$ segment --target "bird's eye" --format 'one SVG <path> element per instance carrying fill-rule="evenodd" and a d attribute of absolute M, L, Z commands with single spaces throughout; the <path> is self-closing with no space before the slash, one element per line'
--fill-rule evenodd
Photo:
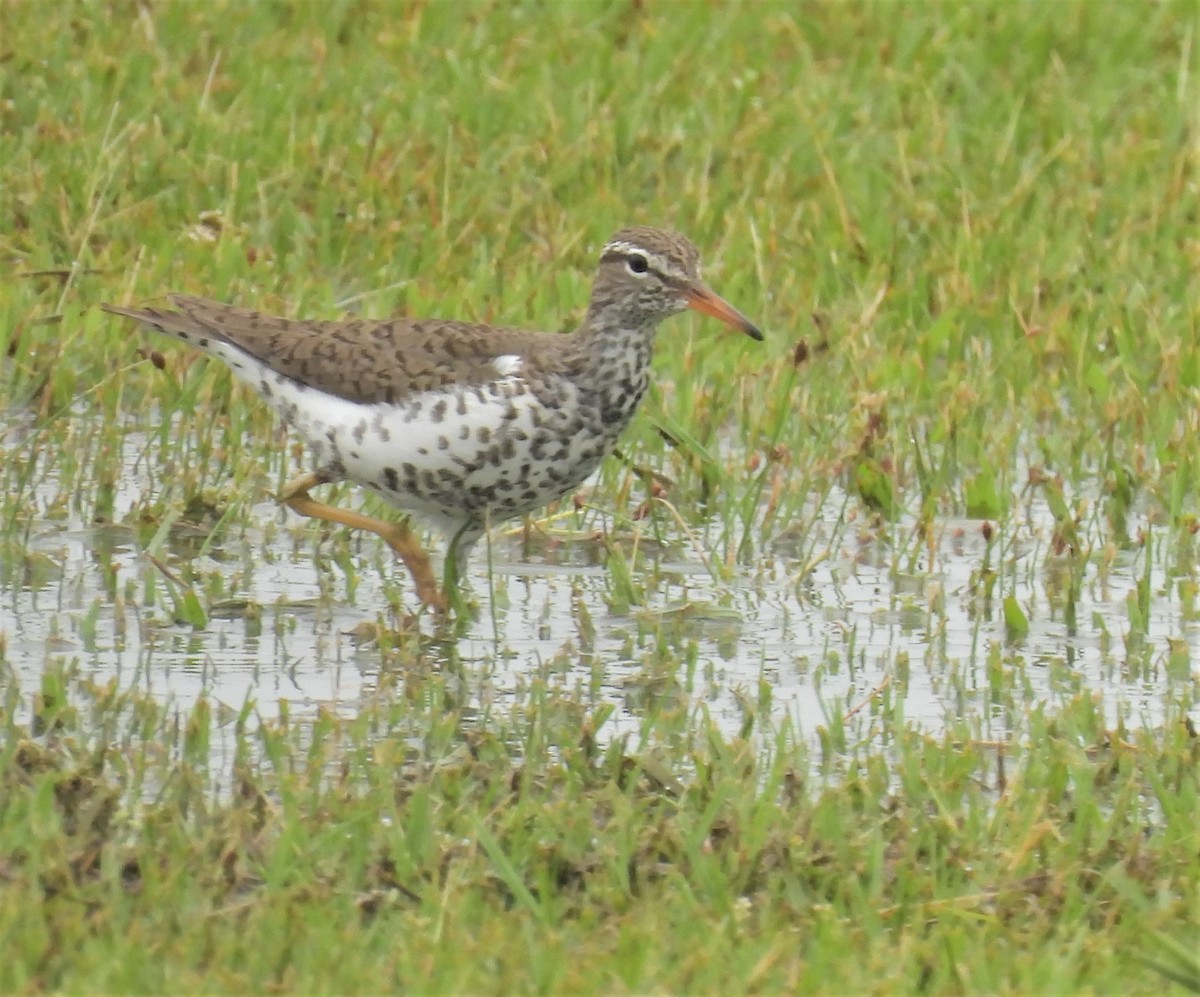
<path fill-rule="evenodd" d="M 636 253 L 628 256 L 627 261 L 627 267 L 632 273 L 640 275 L 645 273 L 649 270 L 648 262 L 645 256 Z"/>

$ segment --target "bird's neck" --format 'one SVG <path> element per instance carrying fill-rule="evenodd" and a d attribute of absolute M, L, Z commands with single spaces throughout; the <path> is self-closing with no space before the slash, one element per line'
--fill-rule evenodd
<path fill-rule="evenodd" d="M 594 322 L 589 313 L 589 319 L 575 335 L 581 374 L 579 381 L 598 403 L 605 424 L 619 429 L 628 423 L 648 388 L 654 336 L 658 321 L 646 321 L 639 324 L 621 321 Z"/>

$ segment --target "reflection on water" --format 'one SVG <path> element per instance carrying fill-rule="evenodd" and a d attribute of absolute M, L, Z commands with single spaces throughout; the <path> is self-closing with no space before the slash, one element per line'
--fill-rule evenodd
<path fill-rule="evenodd" d="M 845 518 L 854 505 L 834 488 L 796 528 L 732 581 L 713 581 L 698 551 L 653 549 L 635 571 L 648 593 L 645 605 L 614 614 L 611 581 L 600 542 L 523 545 L 512 533 L 493 536 L 490 557 L 481 543 L 469 569 L 481 613 L 465 635 L 452 642 L 415 641 L 414 666 L 457 669 L 472 705 L 492 708 L 525 693 L 534 681 L 589 702 L 615 705 L 609 734 L 636 730 L 648 703 L 705 708 L 732 735 L 752 710 L 778 724 L 790 717 L 803 737 L 864 705 L 883 688 L 908 720 L 932 732 L 964 716 L 983 737 L 1003 738 L 1009 726 L 997 688 L 1020 689 L 1023 702 L 1048 702 L 1089 689 L 1100 696 L 1109 718 L 1157 724 L 1176 690 L 1188 687 L 1200 636 L 1195 617 L 1193 565 L 1170 564 L 1168 531 L 1150 531 L 1152 564 L 1146 575 L 1143 548 L 1096 557 L 1086 566 L 1071 628 L 1064 610 L 1061 561 L 1047 553 L 1053 519 L 1036 501 L 1023 510 L 1013 536 L 986 541 L 979 521 L 944 520 L 917 543 L 910 523 L 874 530 Z M 250 509 L 251 527 L 224 534 L 178 526 L 151 557 L 130 528 L 43 519 L 0 553 L 0 644 L 7 667 L 2 681 L 17 681 L 28 703 L 48 663 L 64 658 L 97 682 L 136 688 L 186 709 L 202 694 L 236 711 L 252 701 L 262 716 L 273 716 L 285 699 L 293 716 L 323 707 L 349 713 L 375 691 L 381 670 L 396 664 L 369 636 L 378 626 L 397 627 L 414 602 L 402 574 L 381 556 L 374 537 L 352 541 L 357 571 L 347 573 L 323 543 L 319 567 L 313 557 L 314 529 L 265 502 Z M 202 629 L 175 621 L 189 571 L 209 613 Z M 138 501 L 139 476 L 132 468 L 116 485 L 113 516 L 121 522 Z M 1002 601 L 1011 594 L 1028 615 L 1029 633 L 1014 641 L 1006 631 Z M 1131 636 L 1131 608 L 1141 581 L 1149 609 L 1143 635 Z M 988 599 L 985 566 L 996 574 Z"/>

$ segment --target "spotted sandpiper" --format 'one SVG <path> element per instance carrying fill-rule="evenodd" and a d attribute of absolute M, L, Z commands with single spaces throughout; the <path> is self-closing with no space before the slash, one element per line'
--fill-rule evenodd
<path fill-rule="evenodd" d="M 407 521 L 386 521 L 318 502 L 308 492 L 317 485 L 345 480 L 361 483 L 401 509 L 427 519 L 450 539 L 447 579 L 460 577 L 468 552 L 490 524 L 538 509 L 577 487 L 610 451 L 647 391 L 655 330 L 662 319 L 689 308 L 715 317 L 759 341 L 763 335 L 749 319 L 701 283 L 698 249 L 678 233 L 634 226 L 615 233 L 601 253 L 585 320 L 573 334 L 558 334 L 435 319 L 313 321 L 282 318 L 186 295 L 169 295 L 175 310 L 102 306 L 198 348 L 224 362 L 271 406 L 311 447 L 314 470 L 288 482 L 279 499 L 301 515 L 371 531 L 385 540 L 411 571 L 420 600 L 443 609 L 448 601 Z"/>

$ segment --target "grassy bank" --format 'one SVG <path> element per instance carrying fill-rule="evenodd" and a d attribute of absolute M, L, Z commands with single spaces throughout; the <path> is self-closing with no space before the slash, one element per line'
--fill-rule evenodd
<path fill-rule="evenodd" d="M 10 267 L 0 297 L 0 990 L 859 991 L 1152 991 L 1200 983 L 1187 943 L 1200 927 L 1196 753 L 1197 433 L 1200 428 L 1196 12 L 1187 4 L 157 4 L 5 4 L 0 49 L 0 251 Z M 697 318 L 673 319 L 660 333 L 655 388 L 621 450 L 671 483 L 664 495 L 616 458 L 592 485 L 496 542 L 536 569 L 581 568 L 536 604 L 521 579 L 477 571 L 483 653 L 432 632 L 376 544 L 279 515 L 269 497 L 304 461 L 267 411 L 220 368 L 100 314 L 94 306 L 186 291 L 292 316 L 428 314 L 568 330 L 582 317 L 597 248 L 627 223 L 674 225 L 701 246 L 710 282 L 769 333 L 760 347 Z M 366 679 L 354 697 L 289 708 L 288 675 L 343 664 L 342 607 L 351 606 Z M 161 689 L 153 649 L 182 645 L 172 682 L 238 667 L 229 620 L 260 657 L 245 701 Z M 310 598 L 265 602 L 255 580 L 303 560 L 320 578 Z M 823 722 L 800 729 L 775 691 L 782 679 L 818 690 Z M 917 685 L 934 695 L 944 724 L 923 734 L 908 722 Z M 735 677 L 730 664 L 763 629 L 785 634 Z M 487 669 L 502 660 L 526 677 L 497 698 Z M 568 632 L 548 659 L 522 649 L 561 624 Z M 924 657 L 871 638 L 920 630 Z M 296 646 L 309 618 L 322 621 L 328 642 Z M 737 704 L 719 724 L 705 707 L 721 694 Z M 871 600 L 844 589 L 873 567 Z M 685 560 L 702 582 L 667 570 Z"/>
<path fill-rule="evenodd" d="M 783 729 L 747 727 L 766 747 L 722 736 L 701 712 L 652 713 L 628 745 L 597 745 L 605 718 L 537 688 L 522 710 L 480 718 L 458 706 L 445 678 L 407 676 L 350 719 L 324 714 L 314 724 L 236 714 L 223 717 L 207 702 L 183 717 L 149 700 L 77 683 L 60 673 L 46 689 L 39 741 L 9 718 L 4 727 L 1 930 L 9 955 L 0 971 L 2 989 L 129 992 L 281 990 L 496 992 L 664 991 L 968 992 L 1162 991 L 1163 979 L 1152 963 L 1197 982 L 1195 955 L 1185 948 L 1196 900 L 1196 740 L 1179 721 L 1160 732 L 1107 729 L 1087 695 L 1053 718 L 1029 711 L 1011 746 L 979 741 L 965 725 L 941 738 L 921 737 L 882 712 L 847 722 L 859 747 L 808 749 Z M 859 738 L 869 725 L 887 747 L 867 748 Z"/>

